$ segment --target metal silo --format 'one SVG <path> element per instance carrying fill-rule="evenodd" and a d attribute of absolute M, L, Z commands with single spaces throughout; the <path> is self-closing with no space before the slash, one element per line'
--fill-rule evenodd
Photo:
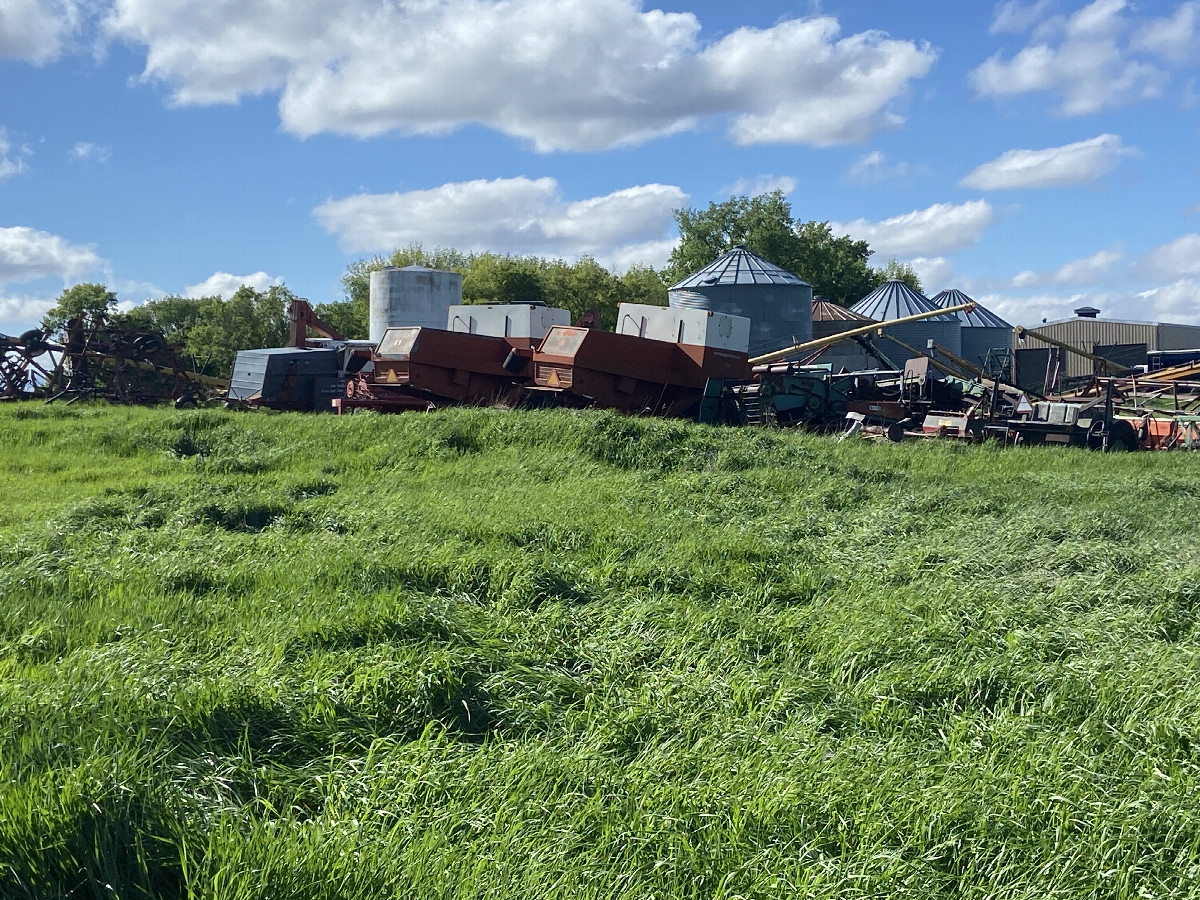
<path fill-rule="evenodd" d="M 389 267 L 372 272 L 370 278 L 369 333 L 370 341 L 379 343 L 388 327 L 418 326 L 442 330 L 446 329 L 448 306 L 462 303 L 462 278 L 460 274 L 413 265 L 401 268 Z"/>
<path fill-rule="evenodd" d="M 925 351 L 930 340 L 953 353 L 959 354 L 961 349 L 960 322 L 953 314 L 944 314 L 919 321 L 886 328 L 883 336 L 875 339 L 880 350 L 899 367 L 915 355 L 887 339 L 888 334 L 917 350 Z M 913 290 L 903 282 L 894 280 L 886 282 L 851 307 L 852 311 L 879 321 L 883 321 L 938 310 L 927 298 Z"/>
<path fill-rule="evenodd" d="M 732 249 L 707 266 L 669 288 L 669 306 L 676 308 L 704 309 L 749 318 L 751 323 L 749 351 L 752 355 L 778 349 L 811 339 L 812 333 L 812 285 L 739 246 Z"/>
<path fill-rule="evenodd" d="M 995 349 L 1007 354 L 1012 348 L 1014 327 L 998 316 L 977 303 L 975 309 L 969 312 L 961 310 L 953 314 L 959 319 L 961 327 L 961 356 L 970 363 L 982 367 L 987 359 L 988 351 Z M 960 290 L 944 290 L 930 299 L 938 307 L 945 308 L 975 301 Z"/>

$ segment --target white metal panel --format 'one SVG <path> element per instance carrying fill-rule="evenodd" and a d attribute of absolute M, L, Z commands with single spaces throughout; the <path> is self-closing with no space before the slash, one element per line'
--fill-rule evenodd
<path fill-rule="evenodd" d="M 744 352 L 748 352 L 751 322 L 748 318 L 708 310 L 623 303 L 619 305 L 617 333 L 637 335 L 648 339 Z"/>

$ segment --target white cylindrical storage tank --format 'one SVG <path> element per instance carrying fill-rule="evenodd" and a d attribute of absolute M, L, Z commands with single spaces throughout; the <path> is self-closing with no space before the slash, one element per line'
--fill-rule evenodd
<path fill-rule="evenodd" d="M 952 314 L 944 314 L 884 329 L 884 336 L 873 338 L 880 350 L 899 367 L 915 355 L 888 339 L 889 335 L 917 350 L 926 351 L 929 340 L 955 354 L 961 354 L 961 330 L 959 320 Z M 912 289 L 903 282 L 894 280 L 886 282 L 851 307 L 852 311 L 880 322 L 937 310 L 930 300 Z"/>
<path fill-rule="evenodd" d="M 739 246 L 734 248 L 713 262 L 669 288 L 669 306 L 681 309 L 702 309 L 748 318 L 750 322 L 749 353 L 753 355 L 780 349 L 809 340 L 812 335 L 812 286 L 805 281 Z"/>
<path fill-rule="evenodd" d="M 959 310 L 955 315 L 959 319 L 961 327 L 961 355 L 966 361 L 983 368 L 990 350 L 997 350 L 1006 354 L 1011 351 L 1014 331 L 1013 326 L 977 303 L 975 309 L 969 312 Z M 975 301 L 960 290 L 946 290 L 934 296 L 931 301 L 934 305 L 945 308 Z"/>
<path fill-rule="evenodd" d="M 462 303 L 462 278 L 460 274 L 414 265 L 401 268 L 389 267 L 372 272 L 370 279 L 369 336 L 371 341 L 378 343 L 389 327 L 417 326 L 445 330 L 448 306 Z"/>

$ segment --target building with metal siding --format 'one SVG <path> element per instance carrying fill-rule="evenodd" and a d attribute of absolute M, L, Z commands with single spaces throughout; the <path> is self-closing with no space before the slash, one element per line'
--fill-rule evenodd
<path fill-rule="evenodd" d="M 1190 349 L 1200 347 L 1200 326 L 1166 323 L 1137 322 L 1077 316 L 1072 318 L 1031 326 L 1034 330 L 1090 353 L 1095 353 L 1097 347 L 1113 349 L 1113 355 L 1120 355 L 1122 360 L 1134 358 L 1140 345 L 1145 351 Z M 1095 369 L 1092 361 L 1071 353 L 1066 353 L 1061 361 L 1061 372 L 1066 378 L 1091 375 Z M 1014 349 L 1042 348 L 1051 346 L 1031 335 L 1014 338 Z"/>
<path fill-rule="evenodd" d="M 917 350 L 925 350 L 930 340 L 954 354 L 961 353 L 961 329 L 959 320 L 952 314 L 945 314 L 884 329 L 884 336 L 875 338 L 877 346 L 896 366 L 901 367 L 914 355 L 888 339 L 889 335 Z M 937 310 L 930 300 L 900 281 L 888 281 L 851 307 L 852 311 L 880 322 Z"/>
<path fill-rule="evenodd" d="M 771 351 L 809 340 L 812 335 L 812 286 L 805 281 L 739 246 L 734 248 L 703 268 L 669 288 L 669 306 L 676 308 L 704 309 L 750 319 L 751 325 L 749 350 L 752 355 Z"/>
<path fill-rule="evenodd" d="M 953 314 L 960 320 L 961 357 L 974 365 L 983 366 L 990 350 L 997 349 L 1007 351 L 1012 345 L 1014 329 L 1012 325 L 978 303 L 961 291 L 956 289 L 943 291 L 929 299 L 934 305 L 943 308 L 976 302 L 976 308 L 968 312 L 961 310 Z"/>

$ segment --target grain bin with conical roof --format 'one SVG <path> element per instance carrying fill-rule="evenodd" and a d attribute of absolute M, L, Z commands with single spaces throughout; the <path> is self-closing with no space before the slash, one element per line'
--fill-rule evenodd
<path fill-rule="evenodd" d="M 926 351 L 929 340 L 957 355 L 961 348 L 960 321 L 951 313 L 891 327 L 884 329 L 884 336 L 876 339 L 879 349 L 899 367 L 915 355 L 888 339 L 889 335 L 917 350 Z M 880 322 L 939 310 L 930 300 L 899 280 L 886 281 L 874 291 L 852 306 L 852 311 Z"/>
<path fill-rule="evenodd" d="M 812 335 L 812 286 L 800 278 L 739 246 L 732 249 L 713 262 L 669 288 L 670 307 L 702 309 L 749 318 L 751 322 L 749 350 L 752 355 L 771 351 L 809 340 Z"/>
<path fill-rule="evenodd" d="M 961 328 L 961 357 L 974 365 L 983 367 L 990 350 L 999 350 L 1008 353 L 1012 349 L 1014 327 L 976 302 L 975 308 L 969 312 L 961 310 L 953 314 L 959 319 Z M 974 301 L 961 290 L 944 290 L 930 299 L 932 303 L 942 309 Z"/>

